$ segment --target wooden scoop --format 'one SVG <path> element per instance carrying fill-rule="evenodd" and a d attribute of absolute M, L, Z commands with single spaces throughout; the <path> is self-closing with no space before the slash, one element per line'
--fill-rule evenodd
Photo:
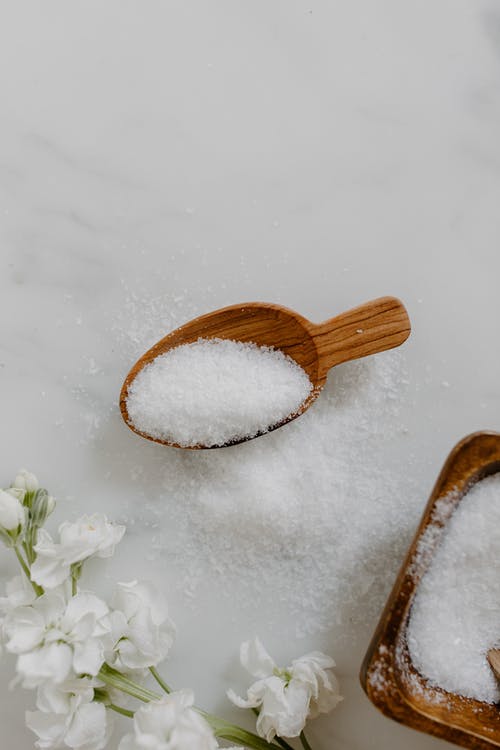
<path fill-rule="evenodd" d="M 380 352 L 400 345 L 408 338 L 411 329 L 407 311 L 400 301 L 393 297 L 383 297 L 371 301 L 319 324 L 315 324 L 289 309 L 274 304 L 260 303 L 247 303 L 227 307 L 196 318 L 167 335 L 142 356 L 131 369 L 124 382 L 120 396 L 120 408 L 124 421 L 134 432 L 152 441 L 175 447 L 184 447 L 149 435 L 137 429 L 130 420 L 127 409 L 127 397 L 129 387 L 138 373 L 160 355 L 177 346 L 194 342 L 201 338 L 208 339 L 213 338 L 228 339 L 273 347 L 280 350 L 294 360 L 305 370 L 313 385 L 312 392 L 296 411 L 280 422 L 270 427 L 268 431 L 278 428 L 300 415 L 312 404 L 325 384 L 328 372 L 334 366 L 344 362 Z M 189 447 L 199 449 L 213 446 L 198 445 Z"/>

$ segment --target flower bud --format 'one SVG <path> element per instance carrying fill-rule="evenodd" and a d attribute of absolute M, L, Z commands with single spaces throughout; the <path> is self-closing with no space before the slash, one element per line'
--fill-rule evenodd
<path fill-rule="evenodd" d="M 31 516 L 32 524 L 37 527 L 43 526 L 48 517 L 54 510 L 56 503 L 55 499 L 47 493 L 47 491 L 43 489 L 36 490 L 31 509 Z"/>
<path fill-rule="evenodd" d="M 18 473 L 14 481 L 12 486 L 26 491 L 27 492 L 35 492 L 39 488 L 39 484 L 37 478 L 33 473 L 29 472 L 25 469 L 21 469 Z"/>
<path fill-rule="evenodd" d="M 25 510 L 22 505 L 20 499 L 11 491 L 0 490 L 0 527 L 8 532 L 18 531 L 25 523 Z"/>

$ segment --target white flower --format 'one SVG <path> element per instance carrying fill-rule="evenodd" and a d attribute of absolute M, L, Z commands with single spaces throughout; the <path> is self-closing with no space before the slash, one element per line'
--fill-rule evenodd
<path fill-rule="evenodd" d="M 17 670 L 25 687 L 34 688 L 48 681 L 59 684 L 75 675 L 96 675 L 103 663 L 105 650 L 110 647 L 110 624 L 107 605 L 95 595 L 88 593 L 80 593 L 70 599 L 67 604 L 62 592 L 51 592 L 36 599 L 32 605 L 18 607 L 6 615 L 3 626 L 7 650 L 18 655 Z"/>
<path fill-rule="evenodd" d="M 150 584 L 134 582 L 118 584 L 111 603 L 114 610 L 111 615 L 113 626 L 115 661 L 114 666 L 118 668 L 140 669 L 156 665 L 166 657 L 173 643 L 175 635 L 175 626 L 168 616 L 167 604 L 163 596 Z"/>
<path fill-rule="evenodd" d="M 95 514 L 91 516 L 85 515 L 74 523 L 64 522 L 59 528 L 60 543 L 54 543 L 50 535 L 44 529 L 40 529 L 37 544 L 34 548 L 37 554 L 36 559 L 31 568 L 32 579 L 45 589 L 53 589 L 62 583 L 70 574 L 71 565 L 82 562 L 93 556 L 104 558 L 113 555 L 116 544 L 122 539 L 126 527 L 109 523 L 105 515 Z"/>
<path fill-rule="evenodd" d="M 83 678 L 72 678 L 61 683 L 57 684 L 50 682 L 46 682 L 39 686 L 37 690 L 36 707 L 44 713 L 57 713 L 61 714 L 70 712 L 72 702 L 72 698 L 77 695 L 81 696 L 83 704 L 92 701 L 94 697 L 94 687 L 103 684 L 94 678 L 85 677 Z"/>
<path fill-rule="evenodd" d="M 42 697 L 38 696 L 37 705 L 40 710 L 35 712 L 26 712 L 26 725 L 39 737 L 34 746 L 41 749 L 46 750 L 62 748 L 71 748 L 75 750 L 101 750 L 106 746 L 112 729 L 106 709 L 101 703 L 93 702 L 93 689 L 85 689 L 72 692 L 53 689 L 52 696 L 47 689 Z"/>
<path fill-rule="evenodd" d="M 309 687 L 311 694 L 308 717 L 313 719 L 322 713 L 329 713 L 343 699 L 339 692 L 340 687 L 337 678 L 331 670 L 335 665 L 334 659 L 320 652 L 314 651 L 293 661 L 289 670 L 292 677 L 292 681 L 299 682 Z"/>
<path fill-rule="evenodd" d="M 2 651 L 2 643 L 4 635 L 3 628 L 3 623 L 6 615 L 17 607 L 31 604 L 37 598 L 32 587 L 25 576 L 16 576 L 6 583 L 6 595 L 0 598 L 0 655 Z"/>
<path fill-rule="evenodd" d="M 291 665 L 284 669 L 279 669 L 258 638 L 242 644 L 240 652 L 241 663 L 253 676 L 259 678 L 248 690 L 246 699 L 240 698 L 231 690 L 227 693 L 230 700 L 238 706 L 244 708 L 258 708 L 257 732 L 270 743 L 276 734 L 281 737 L 294 737 L 299 736 L 308 718 L 313 718 L 319 714 L 333 709 L 341 699 L 337 679 L 331 670 L 336 665 L 332 658 L 319 652 L 313 652 L 293 661 Z"/>
<path fill-rule="evenodd" d="M 21 502 L 16 493 L 8 490 L 0 490 L 0 527 L 8 532 L 18 531 L 24 525 L 25 519 L 25 510 Z"/>
<path fill-rule="evenodd" d="M 27 492 L 35 492 L 39 487 L 39 483 L 37 478 L 34 474 L 30 472 L 25 469 L 20 469 L 12 485 L 12 487 L 24 490 Z"/>
<path fill-rule="evenodd" d="M 149 703 L 143 706 L 134 714 L 134 734 L 128 734 L 120 741 L 119 750 L 217 750 L 218 745 L 211 728 L 204 718 L 193 708 L 194 698 L 192 691 L 188 690 L 181 690 L 166 696 L 160 700 Z"/>
<path fill-rule="evenodd" d="M 0 613 L 6 614 L 17 607 L 31 604 L 36 599 L 36 595 L 26 576 L 22 575 L 14 577 L 7 582 L 6 587 L 6 595 L 0 598 Z"/>

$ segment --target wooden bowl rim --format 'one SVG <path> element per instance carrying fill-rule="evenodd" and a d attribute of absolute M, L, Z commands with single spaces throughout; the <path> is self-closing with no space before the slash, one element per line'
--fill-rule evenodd
<path fill-rule="evenodd" d="M 455 509 L 472 485 L 489 474 L 500 471 L 500 433 L 492 431 L 479 431 L 466 436 L 452 449 L 437 479 L 417 530 L 388 599 L 361 667 L 360 678 L 362 688 L 374 705 L 386 715 L 405 725 L 447 740 L 463 747 L 481 750 L 500 747 L 500 712 L 494 705 L 448 693 L 440 689 L 431 689 L 434 694 L 446 697 L 446 704 L 426 710 L 426 705 L 416 705 L 415 696 L 409 693 L 402 666 L 424 687 L 426 682 L 411 663 L 407 650 L 405 635 L 410 609 L 420 581 L 432 557 L 433 550 L 426 562 L 420 563 L 417 557 L 420 539 L 430 523 L 444 527 Z M 449 515 L 440 524 L 433 515 L 437 502 L 446 497 L 453 501 Z M 377 688 L 377 674 L 383 677 L 385 687 Z M 469 713 L 477 720 L 469 726 L 465 725 Z M 483 717 L 484 725 L 478 726 L 478 717 Z"/>

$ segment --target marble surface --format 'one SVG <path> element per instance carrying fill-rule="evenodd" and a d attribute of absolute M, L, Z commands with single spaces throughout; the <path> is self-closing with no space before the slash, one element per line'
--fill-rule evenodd
<path fill-rule="evenodd" d="M 476 429 L 500 428 L 499 352 L 500 120 L 500 6 L 491 0 L 419 2 L 386 0 L 239 2 L 216 0 L 69 2 L 4 2 L 0 32 L 0 245 L 2 482 L 8 482 L 20 465 L 30 467 L 67 506 L 60 518 L 92 508 L 129 521 L 131 531 L 106 576 L 148 577 L 174 591 L 170 604 L 179 626 L 179 640 L 168 671 L 173 684 L 195 686 L 200 704 L 238 719 L 224 700 L 224 690 L 237 673 L 236 646 L 248 634 L 244 611 L 227 616 L 215 590 L 201 598 L 195 615 L 185 602 L 163 557 L 149 555 L 154 531 L 140 509 L 144 467 L 151 472 L 164 455 L 126 430 L 116 409 L 120 385 L 141 344 L 196 313 L 252 298 L 280 302 L 317 321 L 380 294 L 397 294 L 407 303 L 414 329 L 404 354 L 413 392 L 403 413 L 407 431 L 402 458 L 390 471 L 411 475 L 419 490 L 413 525 L 447 453 L 458 439 Z M 437 748 L 445 744 L 394 724 L 377 713 L 362 693 L 356 676 L 377 618 L 356 626 L 351 647 L 337 652 L 332 632 L 295 638 L 281 602 L 272 629 L 265 609 L 251 615 L 263 637 L 285 655 L 320 647 L 336 654 L 345 700 L 337 712 L 311 725 L 314 749 Z M 34 742 L 22 719 L 32 697 L 20 688 L 8 692 L 13 663 L 5 657 L 0 665 L 1 747 L 29 750 Z M 0 552 L 2 577 L 12 572 L 5 552 Z"/>

